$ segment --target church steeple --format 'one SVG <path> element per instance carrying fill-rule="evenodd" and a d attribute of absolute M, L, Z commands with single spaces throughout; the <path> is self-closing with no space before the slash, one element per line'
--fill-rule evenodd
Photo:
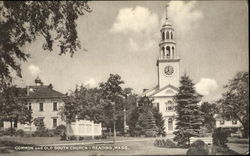
<path fill-rule="evenodd" d="M 164 22 L 160 31 L 161 33 L 161 40 L 159 45 L 160 49 L 160 56 L 159 58 L 160 60 L 165 59 L 163 60 L 177 59 L 176 46 L 175 38 L 174 34 L 174 30 L 172 26 L 169 21 L 168 16 L 168 7 L 169 5 L 167 3 L 166 8 L 166 15 L 165 22 Z"/>
<path fill-rule="evenodd" d="M 166 15 L 165 20 L 160 30 L 161 34 L 161 39 L 159 45 L 159 58 L 157 59 L 158 73 L 158 82 L 159 88 L 162 88 L 168 85 L 171 85 L 177 87 L 179 86 L 179 72 L 180 60 L 177 54 L 174 29 L 171 24 L 169 20 L 168 7 L 168 3 L 166 6 Z"/>

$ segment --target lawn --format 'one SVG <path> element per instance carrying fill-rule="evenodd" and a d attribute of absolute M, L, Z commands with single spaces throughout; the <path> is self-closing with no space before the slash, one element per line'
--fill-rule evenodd
<path fill-rule="evenodd" d="M 73 151 L 68 150 L 64 151 L 24 151 L 16 152 L 18 151 L 13 151 L 10 153 L 2 153 L 2 155 L 12 156 L 16 155 L 20 156 L 35 155 L 40 156 L 40 155 L 44 156 L 45 155 L 52 156 L 56 155 L 60 156 L 69 155 L 75 155 L 73 156 L 82 155 L 185 155 L 187 150 L 188 149 L 174 148 L 163 148 L 155 147 L 153 144 L 155 138 L 127 138 L 119 137 L 118 136 L 117 141 L 116 145 L 112 144 L 112 139 L 109 139 L 110 143 L 102 143 L 102 142 L 107 140 L 99 140 L 98 139 L 99 143 L 94 143 L 96 144 L 90 143 L 98 141 L 96 140 L 91 140 L 89 144 L 81 145 L 77 144 L 80 143 L 87 143 L 87 141 L 58 141 L 59 138 L 27 138 L 23 139 L 19 138 L 14 138 L 9 137 L 8 140 L 12 139 L 16 141 L 20 140 L 23 143 L 39 145 L 43 144 L 54 143 L 60 143 L 64 144 L 68 143 L 70 144 L 74 144 L 73 147 L 78 148 L 76 147 L 81 147 L 85 146 L 90 147 L 102 147 L 107 148 L 103 150 L 92 150 L 94 149 L 89 150 Z M 114 148 L 124 148 L 122 147 L 126 147 L 126 149 L 119 149 L 113 150 Z M 107 149 L 108 147 L 109 148 L 112 147 L 113 149 Z"/>

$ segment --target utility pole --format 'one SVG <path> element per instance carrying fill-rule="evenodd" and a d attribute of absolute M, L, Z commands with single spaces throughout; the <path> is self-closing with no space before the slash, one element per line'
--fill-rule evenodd
<path fill-rule="evenodd" d="M 126 133 L 126 108 L 124 106 L 124 136 Z"/>
<path fill-rule="evenodd" d="M 112 103 L 114 106 L 114 110 L 113 114 L 114 112 L 113 121 L 113 126 L 114 124 L 113 130 L 114 128 L 113 133 L 113 142 L 115 145 L 116 137 L 116 127 L 115 123 L 116 115 L 115 102 L 112 102 Z"/>

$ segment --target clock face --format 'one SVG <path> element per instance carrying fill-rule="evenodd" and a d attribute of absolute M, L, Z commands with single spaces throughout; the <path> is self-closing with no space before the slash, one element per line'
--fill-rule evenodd
<path fill-rule="evenodd" d="M 164 73 L 167 75 L 172 75 L 174 72 L 174 68 L 171 66 L 166 66 L 164 69 Z"/>

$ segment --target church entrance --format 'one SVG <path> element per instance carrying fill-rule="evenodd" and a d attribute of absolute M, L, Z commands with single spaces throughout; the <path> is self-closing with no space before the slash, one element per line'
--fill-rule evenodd
<path fill-rule="evenodd" d="M 170 118 L 168 120 L 168 129 L 169 131 L 173 131 L 173 120 L 174 119 Z"/>

